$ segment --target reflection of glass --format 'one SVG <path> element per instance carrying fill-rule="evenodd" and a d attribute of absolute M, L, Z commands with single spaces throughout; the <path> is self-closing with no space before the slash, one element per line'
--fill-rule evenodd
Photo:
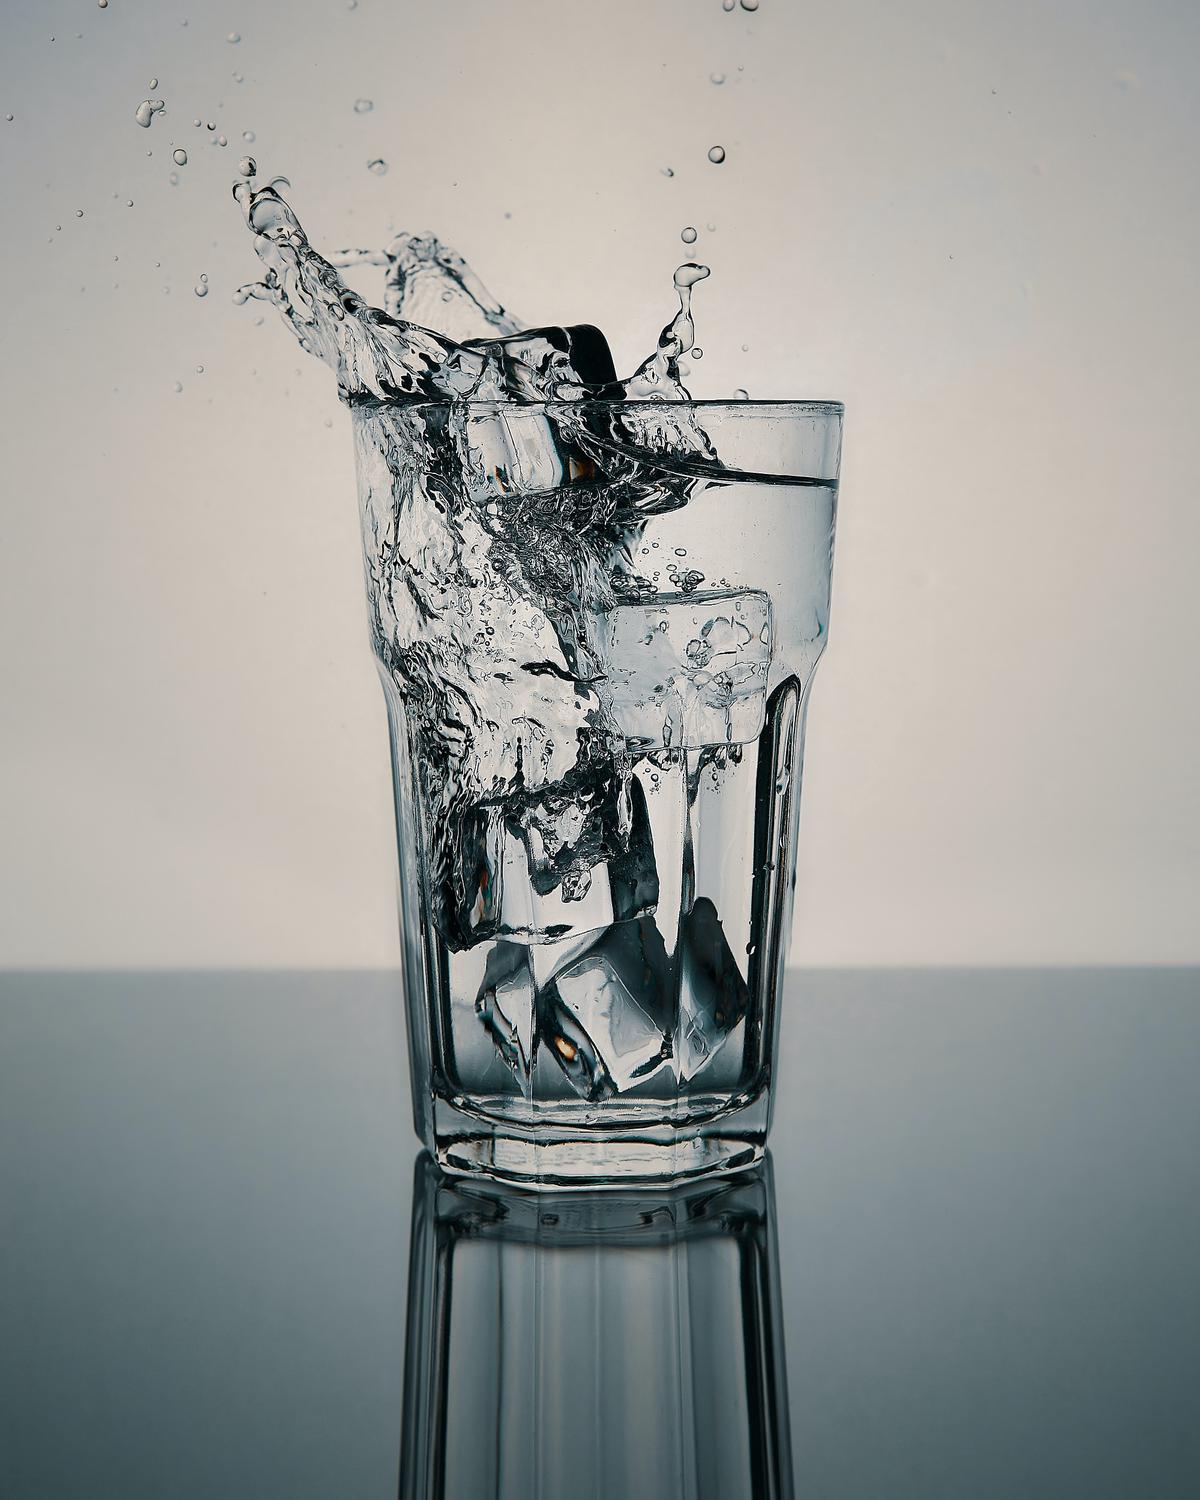
<path fill-rule="evenodd" d="M 424 1152 L 417 1162 L 410 1266 L 400 1500 L 759 1500 L 792 1495 L 788 1408 L 769 1157 L 744 1174 L 674 1189 L 535 1195 L 477 1179 L 447 1178 Z"/>
<path fill-rule="evenodd" d="M 841 411 L 834 403 L 575 402 L 356 406 L 354 411 L 372 634 L 388 706 L 394 762 L 410 1047 L 418 1134 L 445 1166 L 525 1182 L 661 1180 L 747 1164 L 761 1153 L 769 1119 L 778 996 L 791 916 L 800 771 L 808 687 L 826 641 Z"/>

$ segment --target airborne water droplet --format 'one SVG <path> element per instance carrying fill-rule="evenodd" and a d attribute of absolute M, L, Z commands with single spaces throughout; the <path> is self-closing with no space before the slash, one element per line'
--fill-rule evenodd
<path fill-rule="evenodd" d="M 251 130 L 247 130 L 243 132 L 243 140 L 248 143 L 252 143 L 256 140 L 255 133 Z"/>
<path fill-rule="evenodd" d="M 169 175 L 169 181 L 171 185 L 178 185 L 180 180 L 179 175 L 177 172 L 172 171 Z"/>
<path fill-rule="evenodd" d="M 689 226 L 682 229 L 680 237 L 684 244 L 691 244 L 695 242 L 697 238 L 697 230 L 693 227 Z"/>
<path fill-rule="evenodd" d="M 76 217 L 81 219 L 84 215 L 84 211 L 81 209 L 76 209 Z"/>
<path fill-rule="evenodd" d="M 163 100 L 147 98 L 140 103 L 135 111 L 135 121 L 144 128 L 149 128 L 155 114 L 163 110 L 165 105 Z"/>
<path fill-rule="evenodd" d="M 227 138 L 224 134 L 219 134 L 216 139 L 216 143 L 221 147 L 225 147 L 228 143 Z"/>
<path fill-rule="evenodd" d="M 757 10 L 759 6 L 759 0 L 740 0 L 741 5 L 744 10 L 753 12 Z"/>
<path fill-rule="evenodd" d="M 6 113 L 6 117 L 5 117 L 8 122 L 12 122 L 15 116 L 11 113 Z"/>
<path fill-rule="evenodd" d="M 693 347 L 690 353 L 692 358 L 698 360 L 703 357 L 703 349 L 699 347 Z"/>
<path fill-rule="evenodd" d="M 174 389 L 176 393 L 182 393 L 183 389 L 183 384 L 179 381 L 174 381 Z"/>
<path fill-rule="evenodd" d="M 194 293 L 199 299 L 208 296 L 208 286 L 202 282 L 195 284 Z"/>
<path fill-rule="evenodd" d="M 253 177 L 256 173 L 257 169 L 256 162 L 254 158 L 250 156 L 244 156 L 239 162 L 238 167 L 238 171 L 241 176 L 247 178 Z"/>
<path fill-rule="evenodd" d="M 733 393 L 733 399 L 740 401 L 744 401 L 749 400 L 749 392 L 744 388 L 736 388 Z"/>
<path fill-rule="evenodd" d="M 229 32 L 226 39 L 228 43 L 233 44 L 239 43 L 241 39 L 240 34 L 235 32 Z"/>
<path fill-rule="evenodd" d="M 361 97 L 355 100 L 354 107 L 354 111 L 360 114 L 364 114 L 373 110 L 373 100 Z"/>
<path fill-rule="evenodd" d="M 722 6 L 725 11 L 729 12 L 735 9 L 738 0 L 722 0 Z"/>
<path fill-rule="evenodd" d="M 661 173 L 664 177 L 673 178 L 675 174 L 673 168 L 666 166 L 661 169 Z"/>
<path fill-rule="evenodd" d="M 722 146 L 717 145 L 712 147 L 708 152 L 708 160 L 714 164 L 720 164 L 724 162 L 726 153 Z"/>
<path fill-rule="evenodd" d="M 108 6 L 109 0 L 97 0 L 98 7 L 105 10 Z"/>
<path fill-rule="evenodd" d="M 368 162 L 367 167 L 374 175 L 381 176 L 386 174 L 388 170 L 388 164 L 381 158 L 376 158 Z"/>
<path fill-rule="evenodd" d="M 150 90 L 155 90 L 158 86 L 158 79 L 155 77 L 150 80 L 148 86 Z"/>
<path fill-rule="evenodd" d="M 715 85 L 722 85 L 726 79 L 726 75 L 722 72 L 717 71 L 710 74 L 710 82 Z"/>
<path fill-rule="evenodd" d="M 177 148 L 173 153 L 173 160 L 177 165 L 182 166 L 187 164 L 188 158 L 186 150 L 182 148 Z"/>

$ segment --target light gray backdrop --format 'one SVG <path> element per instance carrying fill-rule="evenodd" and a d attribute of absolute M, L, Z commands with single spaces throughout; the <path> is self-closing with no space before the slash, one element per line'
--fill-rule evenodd
<path fill-rule="evenodd" d="M 1200 804 L 1196 778 L 1198 625 L 1196 179 L 1200 9 L 1163 0 L 815 5 L 776 0 L 726 14 L 719 0 L 241 0 L 4 0 L 0 94 L 4 228 L 0 965 L 387 964 L 396 960 L 385 717 L 366 642 L 348 424 L 325 372 L 229 294 L 256 266 L 228 188 L 242 150 L 294 180 L 294 201 L 318 243 L 380 245 L 394 227 L 433 228 L 462 250 L 502 299 L 530 322 L 598 321 L 629 368 L 670 313 L 680 228 L 692 223 L 713 276 L 698 292 L 700 394 L 844 398 L 848 408 L 831 645 L 812 696 L 795 957 L 819 964 L 1195 961 L 1200 959 Z M 132 118 L 153 77 L 168 110 L 143 131 Z M 191 157 L 171 187 L 173 145 Z"/>

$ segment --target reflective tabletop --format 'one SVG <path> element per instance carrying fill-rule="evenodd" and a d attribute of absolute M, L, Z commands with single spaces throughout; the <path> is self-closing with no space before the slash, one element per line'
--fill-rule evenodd
<path fill-rule="evenodd" d="M 390 972 L 11 974 L 0 979 L 0 1495 L 9 1500 L 87 1496 L 354 1500 L 740 1497 L 1194 1497 L 1200 1486 L 1200 971 L 802 971 L 789 976 L 770 1157 L 760 1170 L 675 1190 L 540 1197 L 439 1175 L 412 1137 L 398 977 Z"/>

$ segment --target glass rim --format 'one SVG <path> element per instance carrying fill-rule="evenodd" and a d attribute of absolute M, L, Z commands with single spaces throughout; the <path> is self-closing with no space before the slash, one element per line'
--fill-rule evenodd
<path fill-rule="evenodd" d="M 712 398 L 682 400 L 648 399 L 627 400 L 600 396 L 587 396 L 574 399 L 542 399 L 527 401 L 475 400 L 470 397 L 408 400 L 377 400 L 352 403 L 376 409 L 394 407 L 400 409 L 476 411 L 486 414 L 544 410 L 568 410 L 588 407 L 645 412 L 669 408 L 682 408 L 690 410 L 776 412 L 792 416 L 817 417 L 843 417 L 845 409 L 843 402 L 831 400 L 805 399 L 756 399 Z"/>

